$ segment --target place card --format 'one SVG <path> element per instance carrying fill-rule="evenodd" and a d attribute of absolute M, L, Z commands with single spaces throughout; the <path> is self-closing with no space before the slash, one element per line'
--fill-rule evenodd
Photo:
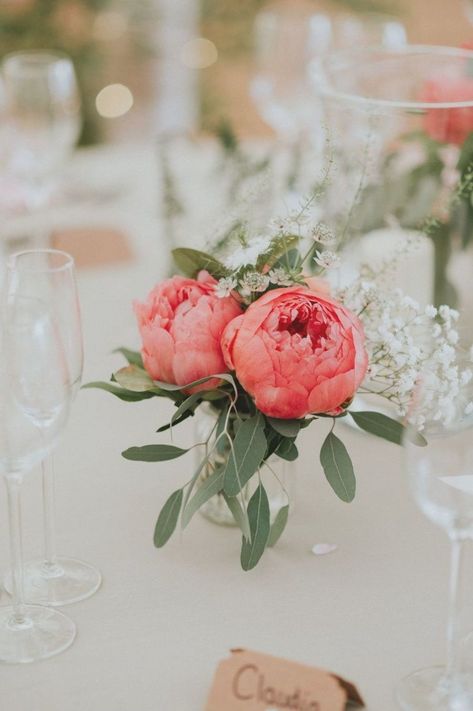
<path fill-rule="evenodd" d="M 205 711 L 278 711 L 282 709 L 289 709 L 293 711 L 344 711 L 348 703 L 364 708 L 364 703 L 357 690 L 352 684 L 329 672 L 324 670 L 249 650 L 236 649 L 231 651 L 231 656 L 218 665 Z"/>
<path fill-rule="evenodd" d="M 98 228 L 71 228 L 58 230 L 51 235 L 51 246 L 56 249 L 60 249 L 69 253 L 74 257 L 77 268 L 101 266 L 131 261 L 133 256 L 126 237 L 123 233 L 117 230 L 100 227 Z"/>

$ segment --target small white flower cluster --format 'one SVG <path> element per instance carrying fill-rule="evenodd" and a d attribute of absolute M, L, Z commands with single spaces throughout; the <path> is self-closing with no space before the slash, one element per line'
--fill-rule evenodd
<path fill-rule="evenodd" d="M 340 258 L 338 254 L 330 250 L 324 250 L 322 251 L 316 250 L 314 261 L 320 266 L 325 269 L 329 269 L 338 268 L 340 265 Z"/>
<path fill-rule="evenodd" d="M 240 293 L 244 296 L 249 296 L 255 292 L 264 292 L 268 287 L 270 283 L 270 277 L 267 275 L 252 271 L 245 274 L 239 282 L 240 288 Z"/>
<path fill-rule="evenodd" d="M 456 325 L 459 315 L 457 311 L 444 305 L 438 309 L 430 305 L 424 308 L 400 290 L 386 291 L 376 282 L 364 280 L 360 278 L 340 293 L 339 297 L 347 307 L 359 315 L 364 325 L 369 362 L 368 374 L 363 387 L 365 391 L 383 396 L 397 407 L 399 415 L 408 417 L 413 424 L 422 429 L 427 418 L 447 426 L 458 413 L 458 407 L 464 388 L 473 378 L 473 370 L 459 363 L 457 345 L 459 338 Z M 420 373 L 424 385 L 422 395 L 422 407 L 416 407 L 414 415 L 408 410 Z M 467 401 L 463 409 L 473 411 L 473 405 Z"/>
<path fill-rule="evenodd" d="M 311 236 L 313 240 L 327 246 L 333 246 L 336 242 L 336 237 L 333 231 L 329 226 L 322 222 L 320 222 L 315 225 L 311 231 Z"/>
<path fill-rule="evenodd" d="M 237 270 L 246 266 L 254 266 L 261 254 L 265 252 L 270 246 L 272 239 L 271 235 L 261 235 L 254 238 L 247 244 L 239 246 L 226 256 L 224 260 L 225 266 L 232 270 Z"/>

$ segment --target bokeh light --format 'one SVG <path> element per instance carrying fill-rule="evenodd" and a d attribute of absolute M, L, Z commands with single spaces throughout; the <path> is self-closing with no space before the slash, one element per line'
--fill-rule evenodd
<path fill-rule="evenodd" d="M 105 118 L 116 118 L 124 115 L 132 108 L 134 101 L 133 95 L 129 88 L 122 84 L 117 83 L 106 86 L 99 92 L 96 98 L 96 106 L 98 114 Z"/>
<path fill-rule="evenodd" d="M 218 50 L 213 42 L 203 37 L 198 37 L 187 42 L 183 47 L 181 51 L 181 60 L 184 65 L 190 68 L 197 69 L 207 68 L 216 62 L 218 58 Z"/>

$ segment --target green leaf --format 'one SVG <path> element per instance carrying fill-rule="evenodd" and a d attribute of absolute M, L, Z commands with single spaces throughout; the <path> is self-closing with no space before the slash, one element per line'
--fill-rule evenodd
<path fill-rule="evenodd" d="M 356 486 L 356 481 L 352 463 L 349 455 L 344 445 L 337 436 L 330 432 L 324 442 L 321 449 L 320 458 L 321 463 L 328 481 L 339 498 L 345 502 L 351 502 L 355 496 Z"/>
<path fill-rule="evenodd" d="M 171 392 L 184 390 L 188 390 L 196 386 L 204 383 L 214 378 L 225 381 L 232 385 L 236 396 L 239 397 L 234 378 L 228 373 L 220 373 L 218 374 L 210 375 L 184 385 L 176 385 L 157 380 L 153 383 L 162 390 Z"/>
<path fill-rule="evenodd" d="M 178 458 L 190 450 L 166 444 L 158 444 L 156 445 L 148 445 L 140 447 L 132 447 L 122 452 L 122 456 L 128 460 L 149 462 L 166 461 Z"/>
<path fill-rule="evenodd" d="M 183 490 L 179 489 L 170 496 L 164 505 L 160 513 L 155 527 L 154 536 L 154 543 L 155 547 L 160 548 L 164 546 L 171 536 L 176 527 L 182 504 L 183 494 Z"/>
<path fill-rule="evenodd" d="M 174 413 L 171 419 L 171 424 L 173 425 L 188 411 L 194 412 L 196 404 L 201 398 L 201 393 L 199 392 L 191 395 L 185 400 L 181 403 Z"/>
<path fill-rule="evenodd" d="M 250 541 L 243 537 L 241 553 L 241 563 L 243 570 L 247 571 L 255 567 L 262 555 L 266 547 L 270 532 L 270 514 L 268 498 L 264 486 L 260 484 L 251 498 L 248 505 L 248 515 L 250 526 Z"/>
<path fill-rule="evenodd" d="M 269 547 L 273 547 L 277 542 L 281 536 L 286 526 L 288 520 L 289 510 L 289 505 L 286 505 L 279 510 L 273 523 L 271 527 L 267 545 Z"/>
<path fill-rule="evenodd" d="M 160 426 L 156 431 L 157 433 L 161 433 L 170 429 L 172 428 L 170 427 L 176 426 L 184 421 L 189 417 L 193 416 L 194 412 L 187 410 L 184 414 L 173 422 L 169 422 L 164 425 Z"/>
<path fill-rule="evenodd" d="M 294 438 L 298 435 L 301 428 L 301 420 L 295 419 L 280 419 L 268 417 L 266 419 L 274 430 L 280 434 L 285 437 L 294 437 Z"/>
<path fill-rule="evenodd" d="M 227 447 L 228 442 L 228 438 L 222 433 L 225 431 L 225 427 L 227 423 L 227 419 L 228 411 L 230 404 L 228 403 L 221 411 L 218 417 L 217 426 L 215 435 L 216 447 L 218 453 L 223 454 Z"/>
<path fill-rule="evenodd" d="M 206 479 L 196 490 L 195 494 L 189 501 L 185 507 L 182 518 L 182 528 L 186 527 L 197 510 L 213 496 L 219 493 L 223 489 L 224 471 L 219 469 Z"/>
<path fill-rule="evenodd" d="M 264 457 L 267 447 L 267 443 L 264 431 L 264 417 L 259 413 L 244 421 L 239 427 L 233 442 L 233 448 L 229 453 L 224 473 L 224 491 L 229 496 L 236 496 L 251 477 L 256 472 Z"/>
<path fill-rule="evenodd" d="M 235 521 L 241 530 L 244 537 L 249 541 L 251 536 L 249 522 L 247 514 L 242 507 L 238 498 L 236 497 L 228 497 L 224 492 L 223 494 L 224 498 L 232 514 Z"/>
<path fill-rule="evenodd" d="M 82 389 L 101 389 L 114 395 L 124 401 L 131 402 L 135 402 L 154 397 L 156 393 L 150 392 L 136 392 L 124 389 L 113 384 L 114 383 L 95 381 L 86 384 L 82 386 Z"/>
<path fill-rule="evenodd" d="M 128 365 L 114 373 L 114 379 L 121 387 L 134 392 L 143 392 L 152 391 L 156 388 L 154 382 L 145 370 L 135 365 Z"/>
<path fill-rule="evenodd" d="M 301 238 L 297 235 L 288 235 L 284 234 L 279 237 L 274 238 L 271 242 L 270 247 L 258 257 L 256 268 L 261 268 L 267 265 L 271 267 L 279 260 L 284 263 L 284 256 L 299 244 Z"/>
<path fill-rule="evenodd" d="M 364 430 L 374 435 L 382 438 L 396 444 L 401 444 L 402 438 L 405 431 L 405 427 L 397 421 L 381 413 L 368 411 L 359 411 L 357 412 L 348 410 L 348 412 L 359 427 Z"/>
<path fill-rule="evenodd" d="M 144 368 L 143 360 L 140 352 L 131 350 L 124 347 L 122 347 L 114 350 L 113 352 L 122 354 L 128 362 L 129 364 L 137 366 L 141 368 Z"/>
<path fill-rule="evenodd" d="M 275 451 L 275 454 L 281 458 L 287 461 L 295 461 L 298 457 L 298 450 L 294 442 L 290 439 L 286 438 L 280 444 Z"/>
<path fill-rule="evenodd" d="M 218 279 L 227 276 L 229 273 L 228 269 L 219 261 L 212 256 L 204 252 L 198 250 L 187 248 L 178 248 L 171 250 L 176 264 L 183 273 L 193 279 L 201 270 L 207 270 L 214 278 Z"/>

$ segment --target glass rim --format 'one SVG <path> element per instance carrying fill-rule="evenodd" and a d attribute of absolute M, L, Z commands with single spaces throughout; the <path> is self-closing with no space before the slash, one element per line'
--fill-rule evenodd
<path fill-rule="evenodd" d="M 44 249 L 36 249 L 24 250 L 14 253 L 8 258 L 7 267 L 10 269 L 14 268 L 14 265 L 20 257 L 35 255 L 49 255 L 60 256 L 64 259 L 63 263 L 57 266 L 50 266 L 46 269 L 32 266 L 30 267 L 23 267 L 24 271 L 33 273 L 46 271 L 55 273 L 68 270 L 75 267 L 75 261 L 72 255 L 64 251 L 51 248 L 46 248 Z"/>
<path fill-rule="evenodd" d="M 431 55 L 473 60 L 473 50 L 437 45 L 407 44 L 401 47 L 389 48 L 381 46 L 374 46 L 360 49 L 335 52 L 324 58 L 313 60 L 309 67 L 309 71 L 313 86 L 325 98 L 332 99 L 341 103 L 350 104 L 361 107 L 380 107 L 414 112 L 419 111 L 465 108 L 473 108 L 473 98 L 463 101 L 441 101 L 435 102 L 400 100 L 382 99 L 349 92 L 344 92 L 330 86 L 330 81 L 324 74 L 324 70 L 328 69 L 342 59 L 353 60 L 352 65 L 356 64 L 356 60 L 362 58 L 365 64 L 369 64 L 369 58 L 376 54 L 395 59 L 410 56 L 420 56 Z"/>
<path fill-rule="evenodd" d="M 60 61 L 67 61 L 73 68 L 73 63 L 71 57 L 61 50 L 37 49 L 27 49 L 29 50 L 15 51 L 6 54 L 3 58 L 1 64 L 3 72 L 9 73 L 16 60 L 16 67 L 21 69 L 22 74 L 34 74 L 40 69 L 51 66 Z M 35 65 L 31 64 L 28 66 L 17 61 L 21 58 L 30 59 L 36 58 L 42 61 Z"/>

